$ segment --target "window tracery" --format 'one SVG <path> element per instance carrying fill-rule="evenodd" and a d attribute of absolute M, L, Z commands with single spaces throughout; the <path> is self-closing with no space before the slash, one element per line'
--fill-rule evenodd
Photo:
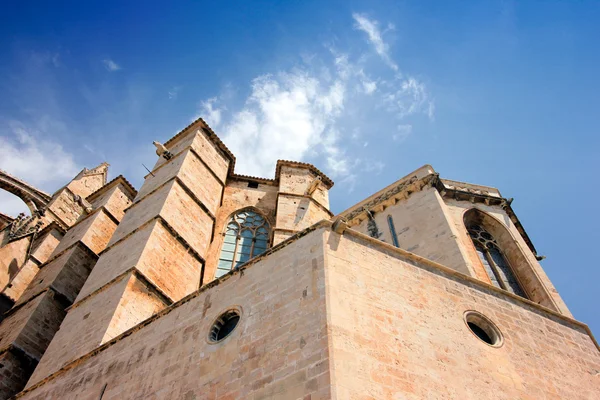
<path fill-rule="evenodd" d="M 258 213 L 250 210 L 242 210 L 237 212 L 230 218 L 225 232 L 223 245 L 221 251 L 216 273 L 217 278 L 227 273 L 232 269 L 238 267 L 252 258 L 264 252 L 268 248 L 268 244 L 270 232 L 270 226 L 266 219 Z"/>
<path fill-rule="evenodd" d="M 480 225 L 476 224 L 470 224 L 467 228 L 469 234 L 475 246 L 476 251 L 493 285 L 525 298 L 527 297 L 506 259 L 502 253 L 498 244 L 494 237 Z"/>

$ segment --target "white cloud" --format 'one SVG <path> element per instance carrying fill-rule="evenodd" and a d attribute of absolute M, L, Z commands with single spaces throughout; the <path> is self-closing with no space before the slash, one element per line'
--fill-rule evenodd
<path fill-rule="evenodd" d="M 413 127 L 409 124 L 403 124 L 397 126 L 397 132 L 393 135 L 393 139 L 394 141 L 398 141 L 400 142 L 406 139 L 412 132 Z"/>
<path fill-rule="evenodd" d="M 366 94 L 372 94 L 377 88 L 377 83 L 373 81 L 364 80 L 360 83 L 362 83 L 363 89 Z"/>
<path fill-rule="evenodd" d="M 30 213 L 29 209 L 23 201 L 10 193 L 0 189 L 0 212 L 4 214 L 15 218 L 18 214 L 23 213 L 29 215 Z"/>
<path fill-rule="evenodd" d="M 395 71 L 399 70 L 397 64 L 393 62 L 389 54 L 389 45 L 383 41 L 382 33 L 379 29 L 379 25 L 378 21 L 369 19 L 366 15 L 358 13 L 353 13 L 352 15 L 355 21 L 355 28 L 364 32 L 368 35 L 368 40 L 374 47 L 377 53 L 389 67 Z M 392 29 L 395 27 L 391 24 L 389 24 L 387 29 Z"/>
<path fill-rule="evenodd" d="M 223 110 L 216 105 L 219 101 L 218 97 L 214 97 L 201 102 L 201 117 L 214 129 L 220 126 L 221 122 L 222 114 Z"/>
<path fill-rule="evenodd" d="M 418 113 L 433 117 L 433 103 L 423 82 L 402 73 L 389 56 L 388 46 L 384 43 L 376 21 L 371 21 L 361 14 L 353 14 L 357 28 L 366 32 L 379 55 L 385 59 L 394 71 L 385 70 L 384 74 L 375 74 L 369 69 L 364 56 L 353 57 L 326 44 L 332 58 L 326 59 L 314 54 L 300 56 L 301 62 L 290 70 L 258 76 L 251 81 L 249 95 L 240 103 L 234 100 L 235 91 L 229 85 L 221 95 L 200 101 L 199 113 L 217 132 L 235 155 L 237 173 L 267 177 L 273 176 L 276 159 L 286 159 L 319 163 L 324 171 L 351 191 L 361 173 L 381 173 L 384 167 L 382 160 L 359 157 L 370 142 L 361 137 L 361 116 L 367 115 L 371 118 L 388 118 L 393 122 L 389 138 L 400 141 L 411 133 L 412 127 L 406 119 Z M 391 24 L 386 29 L 394 29 Z"/>
<path fill-rule="evenodd" d="M 168 92 L 168 98 L 171 99 L 176 99 L 181 89 L 181 86 L 173 86 Z"/>
<path fill-rule="evenodd" d="M 371 172 L 377 175 L 381 173 L 386 165 L 382 162 L 380 161 L 366 160 L 364 164 L 364 170 L 368 172 Z"/>
<path fill-rule="evenodd" d="M 107 70 L 112 72 L 115 71 L 120 70 L 121 68 L 117 63 L 110 59 L 103 59 L 102 62 Z"/>
<path fill-rule="evenodd" d="M 8 123 L 13 135 L 0 135 L 0 168 L 13 175 L 43 190 L 51 191 L 58 188 L 52 185 L 62 185 L 75 176 L 80 170 L 74 161 L 73 156 L 69 153 L 59 144 L 43 138 L 39 133 L 30 131 L 21 123 L 13 121 Z"/>
<path fill-rule="evenodd" d="M 66 151 L 61 145 L 46 139 L 40 133 L 29 129 L 20 122 L 12 121 L 8 123 L 9 129 L 0 135 L 0 169 L 40 189 L 51 193 L 66 183 L 76 175 L 80 169 L 76 164 L 71 154 Z M 22 211 L 28 213 L 28 209 L 22 201 L 15 196 L 0 190 L 0 212 L 15 216 Z"/>
<path fill-rule="evenodd" d="M 252 81 L 251 92 L 242 109 L 232 114 L 231 118 L 221 126 L 223 139 L 237 157 L 236 169 L 239 173 L 272 177 L 276 160 L 281 159 L 302 160 L 312 151 L 316 150 L 326 157 L 329 171 L 332 175 L 345 174 L 348 169 L 344 153 L 338 146 L 339 134 L 336 130 L 335 123 L 344 107 L 345 95 L 345 83 L 338 79 L 331 83 L 323 82 L 307 70 L 297 69 L 290 72 L 282 72 L 275 75 L 269 74 L 257 77 Z M 208 123 L 212 126 L 221 124 L 221 109 L 215 106 L 218 100 L 213 98 L 201 103 Z"/>
<path fill-rule="evenodd" d="M 413 77 L 409 77 L 401 80 L 399 85 L 394 84 L 391 92 L 386 93 L 385 101 L 388 105 L 390 111 L 398 113 L 398 117 L 401 119 L 414 114 L 421 113 L 425 114 L 431 119 L 433 119 L 434 113 L 434 106 L 427 90 L 425 84 Z"/>

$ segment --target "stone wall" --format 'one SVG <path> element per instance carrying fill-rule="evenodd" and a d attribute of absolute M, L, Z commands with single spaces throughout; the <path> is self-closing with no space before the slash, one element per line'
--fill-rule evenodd
<path fill-rule="evenodd" d="M 151 316 L 166 306 L 197 290 L 203 282 L 204 258 L 214 234 L 214 211 L 221 200 L 222 182 L 228 173 L 228 162 L 221 150 L 208 140 L 205 131 L 188 129 L 169 144 L 173 156 L 168 161 L 161 157 L 152 173 L 148 175 L 132 205 L 128 208 L 69 312 L 63 325 L 64 329 L 59 330 L 31 379 L 30 384 L 47 376 L 70 362 Z"/>
<path fill-rule="evenodd" d="M 600 353 L 596 345 L 582 325 L 517 297 L 429 262 L 417 262 L 402 251 L 363 236 L 348 234 L 342 236 L 331 234 L 328 239 L 326 277 L 329 330 L 331 334 L 332 374 L 335 378 L 335 398 L 342 399 L 544 399 L 595 399 L 600 391 Z M 504 344 L 498 348 L 490 346 L 479 339 L 470 331 L 463 319 L 466 310 L 477 310 L 492 320 L 504 335 Z"/>
<path fill-rule="evenodd" d="M 48 226 L 36 235 L 31 248 L 31 252 L 29 256 L 18 272 L 9 283 L 1 293 L 10 299 L 13 303 L 20 299 L 23 293 L 39 271 L 39 266 L 47 261 L 64 236 L 64 232 L 54 224 Z"/>
<path fill-rule="evenodd" d="M 594 399 L 600 389 L 600 351 L 584 325 L 453 270 L 350 230 L 341 236 L 322 227 L 275 248 L 239 271 L 230 273 L 105 344 L 86 353 L 40 383 L 33 379 L 20 399 L 69 398 L 96 399 L 104 389 L 103 400 L 128 398 L 253 399 L 470 399 Z M 472 309 L 490 318 L 504 335 L 501 347 L 492 347 L 473 335 L 462 316 Z M 233 307 L 241 310 L 242 319 L 231 335 L 215 345 L 207 341 L 211 325 L 222 312 Z M 86 313 L 76 307 L 71 326 L 83 335 L 95 334 Z M 120 295 L 106 292 L 105 305 Z"/>
<path fill-rule="evenodd" d="M 277 244 L 286 239 L 293 234 L 302 230 L 324 219 L 328 219 L 333 216 L 329 209 L 328 190 L 321 181 L 313 193 L 309 194 L 307 191 L 318 175 L 310 170 L 309 166 L 295 167 L 283 165 L 280 171 L 279 192 L 277 198 L 276 223 L 274 235 L 273 244 Z"/>
<path fill-rule="evenodd" d="M 447 216 L 444 209 L 445 206 L 438 192 L 435 188 L 428 186 L 419 191 L 411 194 L 408 198 L 404 199 L 380 212 L 373 212 L 374 219 L 381 235 L 379 239 L 393 245 L 388 219 L 390 215 L 393 221 L 400 248 L 445 265 L 467 275 L 472 275 L 456 237 L 455 228 Z M 364 220 L 358 225 L 351 228 L 369 236 L 369 220 Z"/>
<path fill-rule="evenodd" d="M 261 259 L 243 271 L 227 275 L 194 295 L 162 312 L 150 321 L 77 361 L 55 376 L 22 396 L 27 399 L 65 398 L 96 399 L 104 389 L 103 400 L 133 398 L 156 399 L 172 398 L 191 399 L 331 399 L 330 387 L 328 337 L 326 326 L 323 231 L 318 230 Z M 241 310 L 242 317 L 238 326 L 229 337 L 216 344 L 208 343 L 208 335 L 212 324 L 219 315 L 232 306 Z M 76 309 L 78 323 L 71 327 L 86 336 L 94 325 Z M 106 293 L 106 302 L 119 295 Z"/>
<path fill-rule="evenodd" d="M 117 181 L 113 184 L 114 186 L 106 190 L 102 190 L 85 199 L 89 201 L 94 209 L 104 207 L 105 209 L 115 220 L 120 221 L 123 217 L 125 211 L 132 202 L 133 198 L 135 195 L 128 186 L 118 181 L 125 178 L 117 178 Z"/>
<path fill-rule="evenodd" d="M 4 288 L 17 274 L 24 263 L 26 259 L 28 250 L 32 239 L 32 234 L 6 244 L 2 243 L 5 246 L 0 247 L 0 288 Z"/>
<path fill-rule="evenodd" d="M 31 255 L 15 280 L 15 295 L 19 295 L 16 302 L 0 325 L 0 354 L 4 353 L 9 362 L 3 367 L 5 375 L 11 375 L 10 382 L 0 392 L 0 399 L 4 400 L 22 389 L 31 375 L 32 369 L 42 358 L 65 316 L 66 310 L 74 301 L 96 262 L 98 255 L 105 248 L 119 221 L 113 214 L 119 215 L 131 201 L 131 190 L 115 182 L 95 192 L 96 204 L 97 208 L 90 212 L 83 213 L 65 234 L 55 223 L 47 226 L 34 241 Z M 87 187 L 85 194 L 95 186 Z M 68 189 L 63 189 L 62 194 L 68 193 Z M 94 174 L 94 180 L 99 178 Z"/>
<path fill-rule="evenodd" d="M 6 350 L 6 351 L 0 353 L 0 399 L 8 399 L 23 388 L 22 376 L 30 376 L 35 367 L 36 363 L 29 360 L 24 356 L 20 356 L 11 351 Z"/>

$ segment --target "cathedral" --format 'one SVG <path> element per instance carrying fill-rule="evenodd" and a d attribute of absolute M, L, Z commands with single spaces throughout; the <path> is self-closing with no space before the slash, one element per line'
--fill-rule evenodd
<path fill-rule="evenodd" d="M 510 204 L 497 188 L 446 179 L 426 164 L 335 216 L 330 210 L 329 191 L 335 183 L 314 165 L 295 161 L 278 160 L 273 179 L 235 174 L 235 156 L 201 118 L 165 142 L 155 142 L 158 160 L 137 191 L 123 175 L 107 181 L 108 163 L 84 170 L 51 195 L 0 170 L 0 187 L 24 200 L 31 215 L 0 216 L 0 399 L 78 399 L 101 400 L 134 399 L 230 400 L 235 399 L 344 400 L 427 399 L 600 399 L 600 350 L 588 326 L 575 319 L 539 263 L 542 259 Z"/>

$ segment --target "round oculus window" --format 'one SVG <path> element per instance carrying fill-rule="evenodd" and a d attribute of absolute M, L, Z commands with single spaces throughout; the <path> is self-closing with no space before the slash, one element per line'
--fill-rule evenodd
<path fill-rule="evenodd" d="M 502 334 L 495 324 L 482 314 L 475 311 L 467 311 L 464 315 L 464 320 L 471 333 L 480 340 L 493 347 L 500 347 L 503 343 L 503 338 Z"/>
<path fill-rule="evenodd" d="M 210 330 L 208 339 L 212 343 L 216 343 L 221 341 L 230 335 L 234 331 L 238 324 L 241 317 L 240 312 L 235 309 L 230 309 L 225 312 L 218 317 L 213 324 Z"/>

